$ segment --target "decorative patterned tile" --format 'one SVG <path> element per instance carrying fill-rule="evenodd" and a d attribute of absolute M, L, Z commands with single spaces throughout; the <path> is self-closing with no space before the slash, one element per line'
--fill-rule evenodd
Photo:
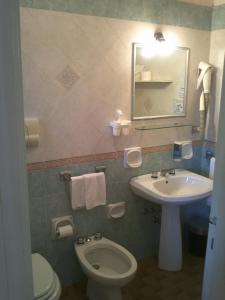
<path fill-rule="evenodd" d="M 61 72 L 57 77 L 57 81 L 64 87 L 64 89 L 68 90 L 68 91 L 72 89 L 73 86 L 77 83 L 80 78 L 78 74 L 73 70 L 71 66 L 67 65 Z"/>

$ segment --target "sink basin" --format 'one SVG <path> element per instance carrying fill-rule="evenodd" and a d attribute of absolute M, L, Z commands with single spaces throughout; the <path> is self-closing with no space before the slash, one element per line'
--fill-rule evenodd
<path fill-rule="evenodd" d="M 176 170 L 176 175 L 170 175 L 166 177 L 159 176 L 157 179 L 151 178 L 151 174 L 149 174 L 132 178 L 130 182 L 131 187 L 134 193 L 146 199 L 159 204 L 166 205 L 184 205 L 207 197 L 211 194 L 213 185 L 213 181 L 205 177 L 186 170 Z"/>
<path fill-rule="evenodd" d="M 205 198 L 205 199 L 211 195 L 213 187 L 213 181 L 205 177 L 186 170 L 179 170 L 175 170 L 175 175 L 170 175 L 163 177 L 158 174 L 158 178 L 152 178 L 152 174 L 149 174 L 132 178 L 130 184 L 132 191 L 137 195 L 147 200 L 162 205 L 161 230 L 160 235 L 159 258 L 158 265 L 160 269 L 171 271 L 179 271 L 182 267 L 182 237 L 181 232 L 180 209 L 180 205 L 190 204 Z"/>

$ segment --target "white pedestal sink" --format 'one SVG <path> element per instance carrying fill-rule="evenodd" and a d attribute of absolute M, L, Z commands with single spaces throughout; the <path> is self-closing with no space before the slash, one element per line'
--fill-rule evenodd
<path fill-rule="evenodd" d="M 159 268 L 170 271 L 177 271 L 182 269 L 182 241 L 180 215 L 180 206 L 183 205 L 192 203 L 207 197 L 211 195 L 213 187 L 213 181 L 210 179 L 186 170 L 176 170 L 175 175 L 170 175 L 163 177 L 158 174 L 158 178 L 152 178 L 152 174 L 149 174 L 132 178 L 130 184 L 132 191 L 137 195 L 145 199 L 161 205 L 162 207 L 161 234 L 160 235 L 159 260 L 158 264 Z"/>

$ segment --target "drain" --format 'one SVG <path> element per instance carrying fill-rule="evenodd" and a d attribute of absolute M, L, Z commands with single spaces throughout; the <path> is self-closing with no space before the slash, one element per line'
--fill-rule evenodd
<path fill-rule="evenodd" d="M 93 266 L 92 264 L 93 268 L 95 268 L 96 270 L 100 269 L 100 266 L 98 264 L 94 264 Z"/>

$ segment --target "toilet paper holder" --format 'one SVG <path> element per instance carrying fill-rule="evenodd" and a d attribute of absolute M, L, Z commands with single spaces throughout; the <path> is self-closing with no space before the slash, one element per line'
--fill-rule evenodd
<path fill-rule="evenodd" d="M 52 238 L 55 240 L 63 238 L 63 236 L 60 236 L 60 227 L 69 226 L 73 227 L 72 228 L 72 231 L 74 231 L 74 226 L 73 217 L 71 216 L 63 216 L 65 217 L 61 217 L 52 219 Z"/>

